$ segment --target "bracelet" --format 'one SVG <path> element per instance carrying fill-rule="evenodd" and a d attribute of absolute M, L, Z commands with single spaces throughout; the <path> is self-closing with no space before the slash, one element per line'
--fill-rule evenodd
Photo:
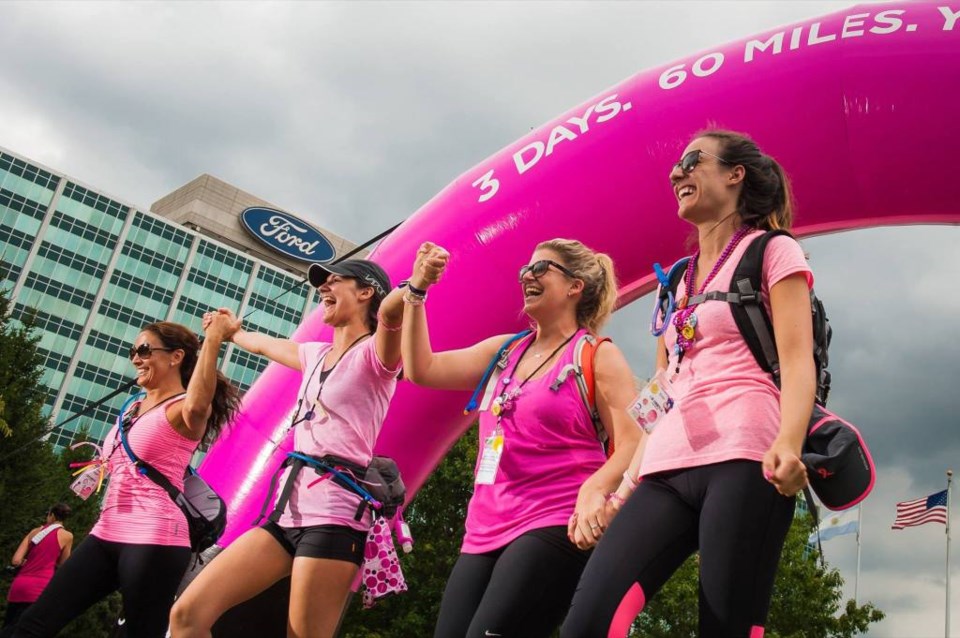
<path fill-rule="evenodd" d="M 383 318 L 382 314 L 378 312 L 377 317 L 379 323 L 386 331 L 391 332 L 396 332 L 402 330 L 402 322 L 395 326 L 391 326 L 386 323 Z"/>
<path fill-rule="evenodd" d="M 611 492 L 606 496 L 606 500 L 615 502 L 617 505 L 617 509 L 621 508 L 625 503 L 627 501 L 616 492 Z"/>
<path fill-rule="evenodd" d="M 426 294 L 421 296 L 413 293 L 408 289 L 404 294 L 403 299 L 404 303 L 414 306 L 423 305 L 426 299 Z"/>
<path fill-rule="evenodd" d="M 629 485 L 631 490 L 636 490 L 639 484 L 637 480 L 632 477 L 628 468 L 623 474 L 623 478 Z"/>
<path fill-rule="evenodd" d="M 425 298 L 427 294 L 427 290 L 414 287 L 409 279 L 400 282 L 397 287 L 400 288 L 405 288 L 416 296 L 423 297 Z"/>

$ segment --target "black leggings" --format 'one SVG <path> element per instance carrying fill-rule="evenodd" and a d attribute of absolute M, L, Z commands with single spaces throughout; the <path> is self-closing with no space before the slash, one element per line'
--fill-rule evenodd
<path fill-rule="evenodd" d="M 62 628 L 96 602 L 119 588 L 123 598 L 123 610 L 127 635 L 136 638 L 163 638 L 167 630 L 169 615 L 177 588 L 189 564 L 191 553 L 190 548 L 108 542 L 89 535 L 57 571 L 37 601 L 21 616 L 14 638 L 55 636 Z"/>
<path fill-rule="evenodd" d="M 560 635 L 564 638 L 580 638 L 625 635 L 630 622 L 685 560 L 699 548 L 699 637 L 762 637 L 780 553 L 794 513 L 794 498 L 783 497 L 763 478 L 760 463 L 751 461 L 732 461 L 645 477 L 606 531 L 584 571 Z M 618 633 L 609 633 L 616 615 Z"/>
<path fill-rule="evenodd" d="M 460 554 L 446 586 L 434 634 L 435 638 L 477 638 L 487 636 L 534 638 L 549 636 L 563 618 L 590 552 L 580 550 L 568 540 L 565 527 L 551 527 L 528 531 L 503 548 L 483 554 Z"/>

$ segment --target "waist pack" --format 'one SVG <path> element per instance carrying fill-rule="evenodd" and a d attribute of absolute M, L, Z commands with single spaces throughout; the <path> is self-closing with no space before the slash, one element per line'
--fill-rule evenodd
<path fill-rule="evenodd" d="M 801 458 L 808 471 L 810 486 L 825 506 L 833 511 L 853 507 L 868 496 L 875 482 L 875 468 L 867 446 L 857 428 L 825 409 L 831 386 L 828 353 L 832 332 L 822 303 L 811 290 L 811 300 L 814 350 L 813 354 L 817 375 L 817 387 L 814 407 L 809 421 Z M 761 235 L 749 244 L 732 277 L 729 292 L 711 291 L 687 300 L 688 305 L 721 300 L 729 304 L 736 324 L 758 365 L 773 378 L 776 385 L 780 387 L 780 366 L 772 324 L 761 297 L 763 256 L 768 242 L 777 235 L 792 236 L 788 231 L 776 230 Z M 675 299 L 689 261 L 688 256 L 675 263 L 666 274 L 657 263 L 654 268 L 660 282 L 651 330 L 657 336 L 661 335 L 669 324 L 675 307 Z M 808 490 L 804 490 L 808 506 L 815 520 L 818 514 Z"/>
<path fill-rule="evenodd" d="M 126 405 L 121 411 L 120 423 L 118 428 L 123 448 L 139 473 L 145 476 L 163 489 L 183 513 L 187 522 L 192 553 L 198 554 L 215 544 L 225 529 L 226 523 L 226 505 L 216 492 L 197 474 L 195 469 L 188 465 L 185 471 L 183 491 L 178 489 L 157 469 L 137 456 L 132 449 L 126 434 L 133 424 L 132 412 L 125 409 Z"/>
<path fill-rule="evenodd" d="M 318 457 L 294 451 L 290 453 L 271 478 L 270 487 L 260 513 L 254 525 L 264 518 L 283 469 L 289 466 L 291 470 L 278 496 L 273 510 L 266 518 L 274 523 L 278 522 L 289 501 L 297 475 L 305 467 L 310 467 L 323 478 L 328 478 L 338 485 L 361 497 L 354 520 L 360 521 L 368 508 L 387 519 L 392 518 L 404 501 L 406 493 L 399 469 L 394 460 L 383 456 L 374 456 L 369 465 L 363 466 L 346 459 L 333 455 Z"/>

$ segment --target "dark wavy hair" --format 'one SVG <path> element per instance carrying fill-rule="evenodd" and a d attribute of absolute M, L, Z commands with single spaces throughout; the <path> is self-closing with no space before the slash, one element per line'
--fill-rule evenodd
<path fill-rule="evenodd" d="M 197 336 L 187 328 L 177 323 L 163 321 L 149 324 L 142 329 L 151 332 L 159 338 L 165 347 L 183 350 L 184 357 L 180 367 L 181 382 L 186 389 L 195 369 L 201 344 Z M 216 374 L 217 382 L 211 406 L 212 410 L 201 444 L 206 447 L 213 443 L 219 435 L 223 427 L 233 416 L 240 404 L 240 396 L 236 387 L 218 370 Z"/>
<path fill-rule="evenodd" d="M 791 230 L 793 218 L 793 204 L 789 179 L 780 164 L 772 157 L 762 153 L 756 143 L 745 134 L 721 129 L 707 129 L 696 134 L 694 139 L 705 137 L 717 140 L 720 146 L 719 156 L 731 166 L 744 166 L 745 176 L 737 204 L 737 211 L 743 223 L 752 228 L 766 230 Z"/>

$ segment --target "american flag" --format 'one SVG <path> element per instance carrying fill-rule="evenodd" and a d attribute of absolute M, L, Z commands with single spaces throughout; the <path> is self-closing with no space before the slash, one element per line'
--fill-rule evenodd
<path fill-rule="evenodd" d="M 897 517 L 891 529 L 902 529 L 909 526 L 916 526 L 931 522 L 947 523 L 947 489 L 929 496 L 897 504 Z"/>

